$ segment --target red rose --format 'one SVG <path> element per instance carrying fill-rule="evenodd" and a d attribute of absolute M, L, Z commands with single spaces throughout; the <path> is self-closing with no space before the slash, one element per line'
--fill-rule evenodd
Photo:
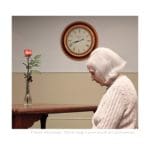
<path fill-rule="evenodd" d="M 28 49 L 24 49 L 24 54 L 26 57 L 30 57 L 32 54 L 32 50 Z"/>

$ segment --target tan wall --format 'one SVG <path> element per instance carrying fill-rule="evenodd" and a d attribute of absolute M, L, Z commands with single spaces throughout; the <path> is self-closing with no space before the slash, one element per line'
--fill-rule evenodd
<path fill-rule="evenodd" d="M 99 85 L 94 82 L 92 82 L 89 73 L 42 73 L 40 74 L 34 74 L 33 77 L 33 81 L 31 84 L 31 91 L 33 103 L 39 103 L 60 104 L 98 104 L 101 98 L 101 97 L 105 91 L 105 88 L 100 87 Z M 80 113 L 76 113 L 58 114 L 50 114 L 47 120 L 47 128 L 91 128 L 91 118 L 93 114 L 92 112 L 84 112 Z M 24 96 L 25 92 L 25 85 L 23 73 L 13 73 L 12 78 L 12 99 L 13 103 L 19 103 L 19 104 L 23 103 Z M 126 74 L 133 82 L 137 90 L 138 90 L 138 74 L 136 73 L 126 73 Z M 36 122 L 32 128 L 39 128 L 39 122 Z"/>

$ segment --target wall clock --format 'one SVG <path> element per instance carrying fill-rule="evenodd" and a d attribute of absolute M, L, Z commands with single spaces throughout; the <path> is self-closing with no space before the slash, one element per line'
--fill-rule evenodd
<path fill-rule="evenodd" d="M 62 35 L 62 39 L 61 40 L 62 46 L 65 52 L 65 53 L 74 58 L 84 58 L 88 56 L 92 51 L 93 50 L 95 49 L 97 45 L 98 39 L 96 31 L 93 26 L 85 22 L 77 21 L 79 22 L 74 22 L 67 26 L 64 31 Z"/>

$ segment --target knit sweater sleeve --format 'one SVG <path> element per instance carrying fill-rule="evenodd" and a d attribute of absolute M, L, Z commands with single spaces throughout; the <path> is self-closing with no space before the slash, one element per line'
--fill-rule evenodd
<path fill-rule="evenodd" d="M 92 120 L 93 128 L 108 129 L 113 129 L 117 128 L 118 125 L 123 114 L 123 113 L 125 110 L 124 95 L 118 87 L 114 87 L 116 88 L 109 89 L 106 93 L 101 100 L 101 101 L 96 112 L 95 112 L 94 116 Z"/>

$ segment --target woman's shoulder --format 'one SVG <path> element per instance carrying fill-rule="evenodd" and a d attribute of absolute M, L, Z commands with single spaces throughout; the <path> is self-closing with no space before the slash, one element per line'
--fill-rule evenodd
<path fill-rule="evenodd" d="M 119 93 L 128 99 L 132 98 L 133 99 L 137 99 L 137 93 L 135 88 L 131 80 L 125 75 L 122 75 L 118 77 L 111 87 L 110 90 L 115 91 L 118 93 Z"/>
<path fill-rule="evenodd" d="M 115 86 L 120 87 L 126 88 L 132 86 L 133 86 L 133 84 L 131 80 L 125 75 L 122 75 L 118 76 L 118 77 L 115 81 L 112 86 L 117 87 Z"/>
<path fill-rule="evenodd" d="M 120 75 L 114 82 L 108 90 L 111 92 L 115 92 L 125 94 L 130 94 L 128 93 L 135 94 L 136 94 L 136 91 L 134 86 L 131 80 L 125 75 Z"/>

